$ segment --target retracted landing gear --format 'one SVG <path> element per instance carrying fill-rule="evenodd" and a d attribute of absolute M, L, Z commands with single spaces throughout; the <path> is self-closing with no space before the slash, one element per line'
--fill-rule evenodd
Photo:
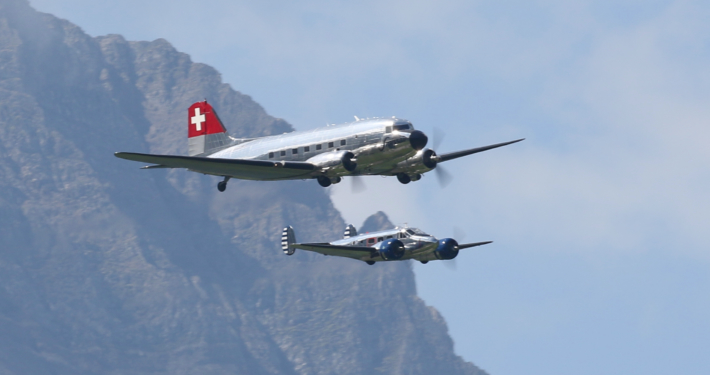
<path fill-rule="evenodd" d="M 410 176 L 404 173 L 398 173 L 396 176 L 399 182 L 403 184 L 407 184 L 411 182 L 411 180 Z"/>
<path fill-rule="evenodd" d="M 224 192 L 225 191 L 227 186 L 227 183 L 231 177 L 225 176 L 223 181 L 222 181 L 217 184 L 217 187 L 220 192 Z"/>
<path fill-rule="evenodd" d="M 371 261 L 367 261 L 365 262 L 369 265 L 374 265 L 375 263 L 375 261 L 373 261 L 369 260 Z"/>
<path fill-rule="evenodd" d="M 318 182 L 322 187 L 327 187 L 331 185 L 332 184 L 331 179 L 325 176 L 320 176 L 316 178 Z"/>

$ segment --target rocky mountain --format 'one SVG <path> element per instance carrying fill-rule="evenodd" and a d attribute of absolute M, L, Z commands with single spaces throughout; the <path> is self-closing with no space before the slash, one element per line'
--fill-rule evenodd
<path fill-rule="evenodd" d="M 403 262 L 370 266 L 360 262 L 299 252 L 288 258 L 279 249 L 280 230 L 288 223 L 295 226 L 300 241 L 316 241 L 340 236 L 345 224 L 324 190 L 311 181 L 266 183 L 232 180 L 226 193 L 216 193 L 216 178 L 178 170 L 138 170 L 139 164 L 114 158 L 113 151 L 185 154 L 185 107 L 206 97 L 219 112 L 230 133 L 246 138 L 294 130 L 285 121 L 271 117 L 256 102 L 222 82 L 219 72 L 175 50 L 167 41 L 130 42 L 117 35 L 93 38 L 71 23 L 33 10 L 25 0 L 0 0 L 0 374 L 435 374 L 484 374 L 480 369 L 456 356 L 443 318 L 417 297 L 411 264 Z M 366 221 L 364 230 L 390 225 L 385 215 L 380 212 Z"/>

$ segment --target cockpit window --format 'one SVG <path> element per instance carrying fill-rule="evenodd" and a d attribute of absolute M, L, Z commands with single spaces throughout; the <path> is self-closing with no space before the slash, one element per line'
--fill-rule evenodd
<path fill-rule="evenodd" d="M 407 233 L 411 234 L 409 235 L 429 236 L 430 235 L 416 228 L 409 228 L 411 229 L 406 229 Z"/>
<path fill-rule="evenodd" d="M 411 128 L 411 124 L 405 124 L 401 125 L 394 125 L 393 128 L 395 131 L 399 131 L 410 130 Z"/>

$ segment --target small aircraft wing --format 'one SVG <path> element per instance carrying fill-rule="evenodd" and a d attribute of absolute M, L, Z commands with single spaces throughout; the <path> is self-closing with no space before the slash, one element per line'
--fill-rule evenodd
<path fill-rule="evenodd" d="M 486 242 L 481 242 L 465 244 L 459 244 L 458 247 L 460 250 L 463 249 L 479 246 L 491 243 L 494 241 L 484 241 Z"/>
<path fill-rule="evenodd" d="M 442 162 L 473 154 L 504 146 L 519 142 L 524 140 L 524 138 L 517 140 L 486 146 L 465 150 L 438 155 L 437 160 L 438 162 Z"/>
<path fill-rule="evenodd" d="M 159 155 L 123 152 L 116 152 L 115 156 L 123 159 L 155 164 L 155 165 L 143 167 L 147 169 L 158 168 L 185 168 L 197 172 L 221 176 L 228 176 L 242 179 L 259 180 L 274 180 L 296 178 L 300 176 L 306 177 L 317 168 L 314 164 L 302 162 L 284 161 L 275 162 L 262 160 L 236 159 L 230 159 L 168 155 Z"/>
<path fill-rule="evenodd" d="M 357 259 L 362 259 L 366 257 L 370 257 L 372 254 L 376 254 L 377 250 L 371 247 L 359 246 L 352 246 L 332 245 L 328 243 L 306 243 L 300 244 L 294 243 L 296 244 L 290 244 L 289 247 L 316 252 L 322 254 L 327 255 L 347 257 Z"/>

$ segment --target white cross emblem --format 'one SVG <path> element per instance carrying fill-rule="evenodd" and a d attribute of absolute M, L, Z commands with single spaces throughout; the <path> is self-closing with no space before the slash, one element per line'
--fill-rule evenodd
<path fill-rule="evenodd" d="M 205 116 L 204 114 L 200 114 L 200 108 L 198 107 L 199 108 L 195 108 L 195 116 L 191 117 L 191 124 L 197 125 L 196 126 L 196 131 L 200 132 L 202 127 L 201 124 L 206 121 L 205 120 Z"/>

